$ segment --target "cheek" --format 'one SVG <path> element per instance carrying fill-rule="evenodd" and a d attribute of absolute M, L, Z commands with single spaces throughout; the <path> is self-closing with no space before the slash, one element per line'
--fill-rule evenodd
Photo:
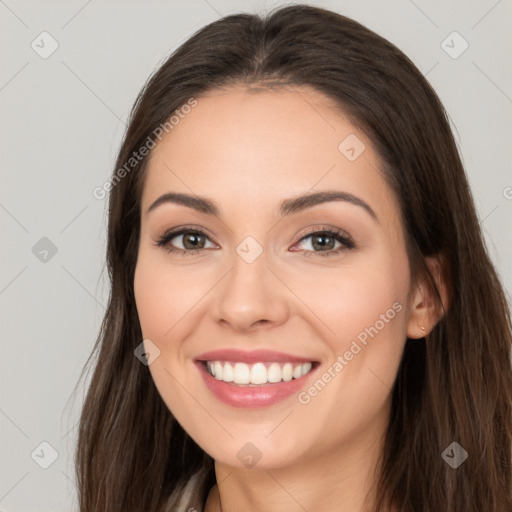
<path fill-rule="evenodd" d="M 397 254 L 396 260 L 384 257 L 373 265 L 368 264 L 349 270 L 345 269 L 329 283 L 317 275 L 314 282 L 304 283 L 303 293 L 308 306 L 320 317 L 322 325 L 327 325 L 323 339 L 329 348 L 330 356 L 317 380 L 299 396 L 299 401 L 310 416 L 324 421 L 330 427 L 316 433 L 327 449 L 333 437 L 340 436 L 350 438 L 377 418 L 382 418 L 381 414 L 388 402 L 405 343 L 405 302 L 408 280 L 407 267 Z"/>
<path fill-rule="evenodd" d="M 340 266 L 339 270 L 331 268 L 309 273 L 303 272 L 294 276 L 289 276 L 288 281 L 294 282 L 294 291 L 304 304 L 312 313 L 311 322 L 320 328 L 319 335 L 328 339 L 332 351 L 338 353 L 347 349 L 347 345 L 361 333 L 363 339 L 365 330 L 375 325 L 383 331 L 391 333 L 391 324 L 393 324 L 393 332 L 398 333 L 403 329 L 402 315 L 397 315 L 397 309 L 405 309 L 405 299 L 408 288 L 407 262 L 397 261 L 384 254 L 381 257 L 358 261 L 352 265 Z M 384 315 L 385 330 L 382 324 L 381 315 Z M 394 322 L 386 322 L 390 319 Z M 401 259 L 397 254 L 397 259 Z"/>
<path fill-rule="evenodd" d="M 319 414 L 321 406 L 337 410 L 341 403 L 362 416 L 372 414 L 381 407 L 388 394 L 396 376 L 405 341 L 406 325 L 406 300 L 409 283 L 408 263 L 405 253 L 381 250 L 365 260 L 361 259 L 351 267 L 345 267 L 338 272 L 331 271 L 302 279 L 300 292 L 307 306 L 320 318 L 321 322 L 316 321 L 322 332 L 322 336 L 330 352 L 323 381 L 327 383 L 320 399 L 314 403 L 315 414 Z M 318 391 L 312 389 L 310 394 L 306 391 L 305 402 Z M 324 389 L 323 383 L 319 383 L 318 389 Z"/>
<path fill-rule="evenodd" d="M 185 269 L 167 264 L 157 258 L 141 258 L 137 265 L 134 278 L 134 290 L 136 305 L 143 335 L 148 338 L 163 339 L 169 337 L 169 332 L 177 323 L 181 321 L 208 290 L 208 284 L 201 280 L 197 280 L 195 276 Z"/>
<path fill-rule="evenodd" d="M 138 261 L 134 277 L 134 291 L 136 306 L 143 337 L 155 343 L 160 351 L 159 356 L 149 366 L 153 381 L 161 397 L 171 412 L 178 418 L 187 417 L 189 413 L 188 395 L 178 383 L 182 383 L 187 390 L 193 391 L 192 384 L 186 381 L 189 375 L 182 359 L 182 345 L 179 341 L 187 337 L 189 327 L 186 320 L 190 318 L 190 311 L 198 301 L 199 286 L 190 286 L 190 276 L 184 272 L 165 264 L 152 255 L 141 255 Z"/>

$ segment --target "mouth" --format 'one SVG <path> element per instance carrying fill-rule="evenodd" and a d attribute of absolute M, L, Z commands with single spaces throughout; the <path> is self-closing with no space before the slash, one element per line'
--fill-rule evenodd
<path fill-rule="evenodd" d="M 222 350 L 203 354 L 197 357 L 194 361 L 199 370 L 205 384 L 207 388 L 213 396 L 225 404 L 238 408 L 258 408 L 272 405 L 297 393 L 312 379 L 321 362 L 305 357 L 298 357 L 273 351 L 261 350 L 250 352 L 235 350 Z"/>
<path fill-rule="evenodd" d="M 306 375 L 320 363 L 316 361 L 310 361 L 303 363 L 279 362 L 257 362 L 253 364 L 248 364 L 243 362 L 223 361 L 197 361 L 205 367 L 207 373 L 218 381 L 240 386 L 247 386 L 251 387 L 269 384 L 277 384 L 281 382 L 287 382 L 298 379 Z"/>

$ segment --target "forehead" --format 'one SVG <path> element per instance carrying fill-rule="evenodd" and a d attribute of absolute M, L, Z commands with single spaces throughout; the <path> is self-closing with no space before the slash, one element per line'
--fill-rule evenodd
<path fill-rule="evenodd" d="M 235 87 L 226 89 L 217 89 L 197 98 L 197 105 L 189 110 L 152 151 L 147 167 L 142 202 L 143 212 L 162 193 L 173 191 L 212 197 L 221 204 L 239 203 L 240 208 L 252 206 L 270 209 L 283 198 L 318 189 L 336 188 L 366 198 L 367 202 L 381 202 L 384 207 L 386 197 L 392 202 L 392 197 L 379 169 L 380 163 L 367 135 L 352 124 L 332 99 L 313 89 L 304 87 L 255 90 L 244 87 Z"/>

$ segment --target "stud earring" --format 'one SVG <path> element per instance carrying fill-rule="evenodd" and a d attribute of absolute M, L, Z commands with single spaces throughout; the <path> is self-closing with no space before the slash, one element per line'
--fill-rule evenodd
<path fill-rule="evenodd" d="M 426 328 L 424 326 L 420 326 L 420 328 L 424 331 L 426 331 Z"/>

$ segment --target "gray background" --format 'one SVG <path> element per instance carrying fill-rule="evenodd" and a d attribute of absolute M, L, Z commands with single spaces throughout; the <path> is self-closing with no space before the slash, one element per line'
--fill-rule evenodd
<path fill-rule="evenodd" d="M 0 34 L 3 58 L 0 73 L 1 134 L 0 245 L 0 297 L 2 336 L 0 415 L 0 511 L 76 511 L 73 459 L 78 414 L 84 391 L 82 385 L 75 397 L 71 393 L 96 338 L 109 293 L 104 265 L 106 201 L 93 198 L 92 190 L 109 179 L 130 107 L 147 77 L 175 48 L 199 28 L 221 16 L 241 11 L 262 12 L 289 2 L 270 2 L 213 0 L 169 1 L 44 1 L 0 0 Z M 338 1 L 309 2 L 352 17 L 385 37 L 402 49 L 428 78 L 448 110 L 470 181 L 489 250 L 507 291 L 512 287 L 512 229 L 511 121 L 512 103 L 512 0 L 411 1 Z M 51 49 L 52 37 L 59 46 L 47 59 L 40 56 Z M 46 470 L 40 466 L 52 463 L 52 449 L 41 442 L 49 443 L 59 455 Z M 464 39 L 470 47 L 454 58 L 463 49 Z M 39 36 L 44 30 L 52 36 Z M 455 30 L 463 37 L 451 36 Z"/>

